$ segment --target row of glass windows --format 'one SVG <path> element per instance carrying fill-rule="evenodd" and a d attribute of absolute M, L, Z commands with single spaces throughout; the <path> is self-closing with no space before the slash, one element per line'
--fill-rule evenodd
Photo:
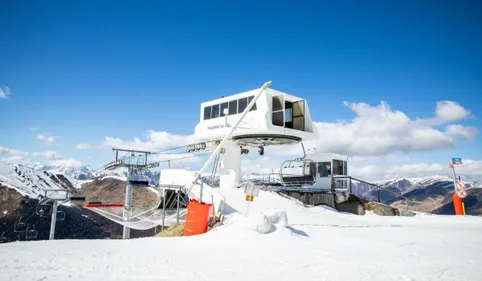
<path fill-rule="evenodd" d="M 319 177 L 329 177 L 333 174 L 334 175 L 347 175 L 347 161 L 337 160 L 333 160 L 333 167 L 331 167 L 331 162 L 318 162 L 318 171 Z"/>
<path fill-rule="evenodd" d="M 204 120 L 212 119 L 224 116 L 224 110 L 228 108 L 228 115 L 233 115 L 244 112 L 247 106 L 252 100 L 255 97 L 253 96 L 243 98 L 210 106 L 204 107 Z M 250 111 L 253 111 L 257 109 L 256 104 L 254 104 Z"/>

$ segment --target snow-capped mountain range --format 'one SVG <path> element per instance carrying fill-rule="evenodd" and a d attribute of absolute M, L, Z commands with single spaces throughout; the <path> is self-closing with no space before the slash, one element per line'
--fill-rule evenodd
<path fill-rule="evenodd" d="M 108 170 L 98 171 L 94 171 L 88 166 L 77 168 L 68 168 L 56 166 L 51 166 L 35 164 L 10 164 L 0 163 L 0 184 L 8 187 L 13 188 L 23 195 L 32 198 L 37 198 L 45 195 L 45 190 L 52 189 L 56 189 L 73 190 L 80 187 L 83 182 L 96 178 L 103 177 L 114 177 L 123 180 L 127 179 L 127 172 L 123 170 L 116 170 L 112 171 Z M 150 180 L 153 185 L 157 184 L 159 180 L 159 172 L 153 171 L 147 171 L 146 175 Z"/>
<path fill-rule="evenodd" d="M 78 168 L 67 168 L 56 166 L 49 166 L 37 164 L 24 165 L 22 164 L 10 164 L 0 163 L 0 184 L 8 186 L 17 190 L 23 195 L 36 198 L 40 195 L 43 196 L 46 189 L 70 189 L 79 188 L 81 184 L 87 180 L 100 177 L 115 177 L 122 180 L 127 179 L 127 171 L 123 170 L 113 170 L 93 171 L 90 167 L 86 166 Z M 401 194 L 407 193 L 414 190 L 434 185 L 442 187 L 448 190 L 453 188 L 453 183 L 452 178 L 444 176 L 432 176 L 424 178 L 404 178 L 380 181 L 374 183 L 381 186 L 385 189 Z M 376 196 L 378 187 L 355 181 L 352 181 L 352 190 L 354 194 L 372 199 Z M 150 179 L 151 185 L 156 185 L 160 177 L 160 171 L 149 170 L 144 174 Z M 210 177 L 206 176 L 204 181 L 211 181 Z M 220 181 L 216 176 L 214 185 Z M 393 195 L 387 197 L 387 200 L 392 199 Z M 474 183 L 467 183 L 469 188 Z"/>

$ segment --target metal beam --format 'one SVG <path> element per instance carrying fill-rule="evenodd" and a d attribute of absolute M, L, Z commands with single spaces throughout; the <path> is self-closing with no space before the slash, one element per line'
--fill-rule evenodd
<path fill-rule="evenodd" d="M 147 151 L 134 150 L 122 149 L 112 148 L 113 151 L 117 151 L 130 152 L 141 153 L 150 154 L 153 152 Z"/>

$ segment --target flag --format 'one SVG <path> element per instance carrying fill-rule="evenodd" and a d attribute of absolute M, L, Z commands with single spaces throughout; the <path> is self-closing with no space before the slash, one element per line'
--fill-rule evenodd
<path fill-rule="evenodd" d="M 451 158 L 453 166 L 454 165 L 461 165 L 462 163 L 462 158 Z"/>

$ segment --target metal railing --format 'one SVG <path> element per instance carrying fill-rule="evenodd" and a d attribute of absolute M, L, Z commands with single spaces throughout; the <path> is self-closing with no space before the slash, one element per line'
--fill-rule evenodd
<path fill-rule="evenodd" d="M 350 176 L 335 176 L 332 178 L 337 179 L 345 179 L 349 181 L 349 193 L 353 195 L 352 185 L 352 181 L 354 181 L 362 183 L 368 185 L 373 186 L 377 188 L 377 202 L 381 203 L 381 191 L 385 191 L 393 194 L 397 197 L 401 198 L 405 200 L 405 207 L 407 211 L 408 209 L 408 202 L 410 201 L 414 203 L 418 203 L 417 202 L 405 196 L 401 193 L 395 192 L 381 186 L 377 184 L 368 182 L 357 178 L 354 178 Z"/>
<path fill-rule="evenodd" d="M 273 172 L 271 173 L 250 173 L 248 176 L 248 181 L 251 181 L 255 183 L 258 182 L 264 185 L 281 185 L 282 183 L 280 179 L 279 173 L 275 173 Z"/>

